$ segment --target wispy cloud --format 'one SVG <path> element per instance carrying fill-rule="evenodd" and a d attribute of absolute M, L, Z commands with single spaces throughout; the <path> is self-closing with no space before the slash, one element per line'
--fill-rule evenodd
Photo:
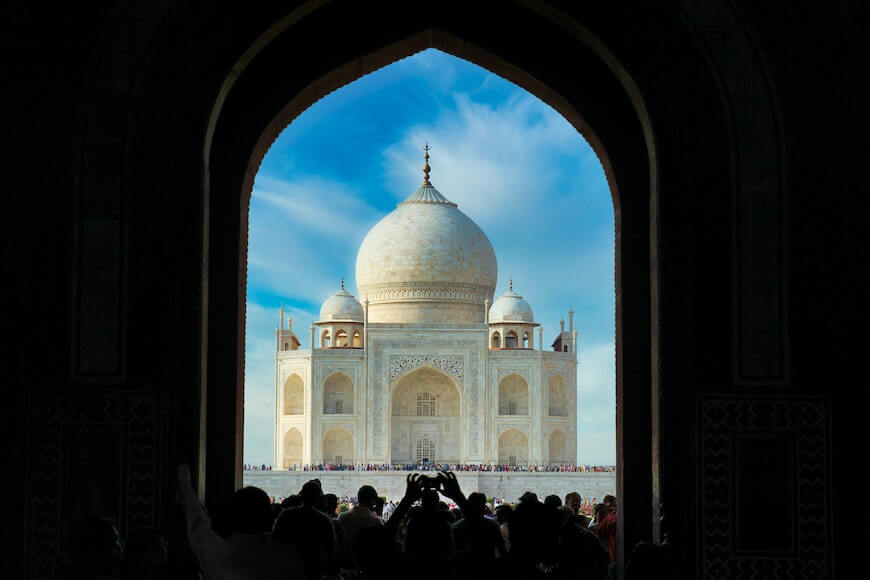
<path fill-rule="evenodd" d="M 269 176 L 257 177 L 251 204 L 249 244 L 249 284 L 253 287 L 269 290 L 279 295 L 287 294 L 311 304 L 318 304 L 337 289 L 341 275 L 351 281 L 354 269 L 356 251 L 368 229 L 383 216 L 368 204 L 360 192 L 344 184 L 316 177 L 303 177 L 291 181 Z"/>
<path fill-rule="evenodd" d="M 513 277 L 517 290 L 529 300 L 548 337 L 555 336 L 559 320 L 570 307 L 592 299 L 602 305 L 604 328 L 584 324 L 580 330 L 592 333 L 592 340 L 603 340 L 612 335 L 614 229 L 611 203 L 603 172 L 593 151 L 567 121 L 533 96 L 516 89 L 516 94 L 504 102 L 480 103 L 463 94 L 455 95 L 452 107 L 446 107 L 432 124 L 410 126 L 401 139 L 384 150 L 385 178 L 390 191 L 411 193 L 420 177 L 421 155 L 420 144 L 427 141 L 433 146 L 431 162 L 433 184 L 481 226 L 492 242 L 499 260 L 499 286 L 496 295 L 506 290 L 508 278 Z"/>

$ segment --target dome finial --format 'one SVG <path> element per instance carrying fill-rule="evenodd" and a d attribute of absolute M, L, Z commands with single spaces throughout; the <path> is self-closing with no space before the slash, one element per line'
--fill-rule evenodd
<path fill-rule="evenodd" d="M 513 287 L 512 276 L 510 279 L 509 285 L 509 289 L 512 293 L 513 290 Z"/>
<path fill-rule="evenodd" d="M 342 275 L 341 277 L 341 290 L 345 290 L 344 281 L 344 279 Z"/>
<path fill-rule="evenodd" d="M 429 181 L 429 173 L 431 169 L 428 163 L 429 157 L 429 153 L 430 148 L 427 141 L 423 149 L 425 151 L 424 158 L 424 164 L 423 168 L 424 176 L 424 180 L 421 186 L 424 187 L 432 187 Z"/>

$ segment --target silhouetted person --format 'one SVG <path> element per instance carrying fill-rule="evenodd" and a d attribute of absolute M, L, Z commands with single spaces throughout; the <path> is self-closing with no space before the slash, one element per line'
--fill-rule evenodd
<path fill-rule="evenodd" d="M 230 503 L 230 536 L 224 540 L 213 531 L 210 520 L 201 507 L 190 482 L 190 473 L 186 465 L 178 468 L 178 484 L 176 499 L 184 511 L 190 543 L 207 580 L 238 580 L 305 579 L 299 556 L 292 547 L 269 542 L 266 535 L 272 520 L 269 498 L 264 491 L 255 487 L 245 487 L 235 492 Z"/>
<path fill-rule="evenodd" d="M 439 504 L 438 494 L 431 486 L 431 482 L 427 482 L 428 487 L 422 492 L 421 503 L 422 510 L 409 521 L 405 545 L 405 552 L 421 560 L 432 561 L 446 559 L 452 553 L 452 545 L 449 513 L 440 509 Z"/>
<path fill-rule="evenodd" d="M 394 539 L 396 535 L 412 508 L 412 503 L 421 497 L 423 484 L 420 474 L 408 474 L 406 481 L 406 493 L 395 509 L 392 516 L 383 526 L 373 525 L 361 530 L 354 544 L 353 553 L 359 569 L 367 580 L 396 580 L 416 577 L 412 569 L 412 565 L 403 553 L 401 544 Z M 420 506 L 413 506 L 421 511 Z"/>
<path fill-rule="evenodd" d="M 331 493 L 328 493 L 323 495 L 323 510 L 326 515 L 330 518 L 336 518 L 337 516 L 338 499 L 336 495 Z"/>
<path fill-rule="evenodd" d="M 606 505 L 602 503 L 597 503 L 593 508 L 593 519 L 589 525 L 590 529 L 597 532 L 597 528 L 599 523 L 604 520 L 610 511 Z"/>
<path fill-rule="evenodd" d="M 596 524 L 595 531 L 608 550 L 611 563 L 609 569 L 610 578 L 615 578 L 616 572 L 616 550 L 617 528 L 617 518 L 615 509 L 616 499 L 611 494 L 604 497 L 604 508 L 600 510 L 596 515 Z"/>
<path fill-rule="evenodd" d="M 561 498 L 556 495 L 552 494 L 547 496 L 546 496 L 544 501 L 544 505 L 552 509 L 556 509 L 562 506 Z"/>
<path fill-rule="evenodd" d="M 574 522 L 580 525 L 588 527 L 590 520 L 586 515 L 579 511 L 582 506 L 582 496 L 577 492 L 569 492 L 565 497 L 565 505 L 572 509 L 572 518 Z"/>
<path fill-rule="evenodd" d="M 496 560 L 494 576 L 508 579 L 545 578 L 544 569 L 551 565 L 550 561 L 556 559 L 551 553 L 555 548 L 557 538 L 554 523 L 547 515 L 549 511 L 537 498 L 535 494 L 527 492 L 521 496 L 521 500 L 514 508 L 508 524 L 510 547 L 507 558 Z"/>
<path fill-rule="evenodd" d="M 486 497 L 481 493 L 475 492 L 468 495 L 464 516 L 452 525 L 453 546 L 456 551 L 472 551 L 476 556 L 490 560 L 497 556 L 502 557 L 506 555 L 506 550 L 499 526 L 496 522 L 485 517 Z"/>
<path fill-rule="evenodd" d="M 464 517 L 453 524 L 452 529 L 453 543 L 456 551 L 451 559 L 457 579 L 474 579 L 486 577 L 491 574 L 493 563 L 496 557 L 506 557 L 506 550 L 499 526 L 495 521 L 485 517 L 485 506 L 486 498 L 482 493 L 474 492 L 469 495 L 465 506 Z"/>
<path fill-rule="evenodd" d="M 608 568 L 610 561 L 608 553 L 595 533 L 589 530 L 586 525 L 576 523 L 573 511 L 569 506 L 562 506 L 556 511 L 560 516 L 560 525 L 558 543 L 558 565 L 554 575 L 563 578 L 571 578 L 583 580 L 602 580 L 607 578 Z"/>
<path fill-rule="evenodd" d="M 272 537 L 273 542 L 292 546 L 299 552 L 308 578 L 319 579 L 323 574 L 337 571 L 335 532 L 331 520 L 321 511 L 323 506 L 323 494 L 319 480 L 310 480 L 304 484 L 299 494 L 302 500 L 302 506 L 283 510 L 275 522 Z"/>
<path fill-rule="evenodd" d="M 371 485 L 362 485 L 357 493 L 357 504 L 353 509 L 343 512 L 338 518 L 338 523 L 343 532 L 345 549 L 344 560 L 347 565 L 351 566 L 355 565 L 354 550 L 354 544 L 360 532 L 364 529 L 371 526 L 382 526 L 383 522 L 373 510 L 377 508 L 378 496 L 377 491 Z"/>
<path fill-rule="evenodd" d="M 293 494 L 284 499 L 281 503 L 281 507 L 284 509 L 288 509 L 302 506 L 302 497 L 296 494 Z"/>
<path fill-rule="evenodd" d="M 501 504 L 495 510 L 495 515 L 496 521 L 500 528 L 501 533 L 504 540 L 505 546 L 508 551 L 510 550 L 509 531 L 509 524 L 508 524 L 513 512 L 513 508 L 508 504 Z"/>

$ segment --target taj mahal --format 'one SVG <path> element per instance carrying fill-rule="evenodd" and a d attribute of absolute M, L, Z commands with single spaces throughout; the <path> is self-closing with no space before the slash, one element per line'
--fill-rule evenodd
<path fill-rule="evenodd" d="M 507 290 L 496 298 L 497 262 L 493 246 L 480 227 L 429 183 L 428 145 L 422 185 L 369 231 L 357 252 L 356 271 L 357 298 L 344 285 L 322 303 L 318 320 L 310 327 L 310 349 L 304 349 L 282 309 L 276 334 L 275 395 L 275 465 L 280 471 L 315 464 L 416 464 L 422 462 L 513 465 L 565 465 L 577 462 L 577 336 L 571 310 L 550 347 L 544 348 L 543 329 L 511 281 Z"/>

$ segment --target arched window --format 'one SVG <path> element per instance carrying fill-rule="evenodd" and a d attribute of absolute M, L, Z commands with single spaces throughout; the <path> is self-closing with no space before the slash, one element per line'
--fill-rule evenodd
<path fill-rule="evenodd" d="M 516 332 L 511 331 L 506 334 L 505 339 L 505 348 L 517 348 L 518 338 Z"/>
<path fill-rule="evenodd" d="M 417 442 L 416 451 L 416 458 L 418 463 L 425 462 L 435 462 L 435 446 L 433 441 L 426 436 L 424 436 Z"/>
<path fill-rule="evenodd" d="M 361 335 L 359 331 L 355 331 L 352 338 L 352 347 L 357 348 L 361 348 L 362 344 Z"/>
<path fill-rule="evenodd" d="M 348 336 L 346 331 L 342 329 L 336 333 L 335 343 L 335 347 L 339 348 L 348 347 Z"/>
<path fill-rule="evenodd" d="M 324 348 L 329 348 L 330 346 L 330 335 L 329 330 L 324 330 L 321 337 L 321 347 Z"/>
<path fill-rule="evenodd" d="M 522 338 L 522 348 L 526 349 L 529 348 L 529 334 L 528 332 L 524 332 Z"/>
<path fill-rule="evenodd" d="M 284 351 L 289 350 L 289 343 L 286 343 L 285 341 L 284 346 Z"/>
<path fill-rule="evenodd" d="M 436 416 L 435 398 L 433 395 L 427 392 L 423 392 L 418 395 L 416 400 L 417 406 L 417 416 Z"/>
<path fill-rule="evenodd" d="M 500 348 L 500 336 L 498 332 L 494 332 L 492 336 L 491 344 L 491 348 Z"/>

